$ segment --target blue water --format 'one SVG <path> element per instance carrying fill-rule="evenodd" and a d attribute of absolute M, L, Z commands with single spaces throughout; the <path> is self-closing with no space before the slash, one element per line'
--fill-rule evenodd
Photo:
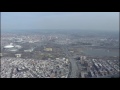
<path fill-rule="evenodd" d="M 110 51 L 103 49 L 92 49 L 88 48 L 88 49 L 83 50 L 83 53 L 87 54 L 85 55 L 94 56 L 119 56 L 119 50 L 113 50 L 115 51 L 111 50 Z"/>

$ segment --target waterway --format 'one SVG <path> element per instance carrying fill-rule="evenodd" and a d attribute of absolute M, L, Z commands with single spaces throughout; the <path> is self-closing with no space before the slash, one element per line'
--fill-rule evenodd
<path fill-rule="evenodd" d="M 92 56 L 103 56 L 101 57 L 105 56 L 109 56 L 107 57 L 112 56 L 119 56 L 119 50 L 111 50 L 101 49 L 97 49 L 87 48 L 83 50 L 83 52 L 85 55 Z"/>

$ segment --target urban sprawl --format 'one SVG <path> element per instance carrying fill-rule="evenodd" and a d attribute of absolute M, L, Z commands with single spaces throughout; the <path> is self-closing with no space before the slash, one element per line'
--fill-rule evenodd
<path fill-rule="evenodd" d="M 119 39 L 114 36 L 110 35 L 105 35 L 101 36 L 96 34 L 90 35 L 74 33 L 28 33 L 30 34 L 22 33 L 3 33 L 1 36 L 1 51 L 0 55 L 1 59 L 1 70 L 0 75 L 1 73 L 1 78 L 105 78 L 120 77 L 119 59 L 119 55 L 114 54 L 110 55 L 110 53 L 120 50 L 119 49 Z M 94 55 L 89 55 L 94 52 L 96 52 L 93 50 L 104 50 L 103 53 L 105 50 L 105 56 L 100 56 L 104 53 L 99 54 L 95 53 Z M 91 50 L 91 53 L 86 52 L 86 50 Z"/>

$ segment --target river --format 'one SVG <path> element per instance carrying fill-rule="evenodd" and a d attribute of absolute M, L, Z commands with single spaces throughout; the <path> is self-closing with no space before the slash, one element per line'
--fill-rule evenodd
<path fill-rule="evenodd" d="M 103 56 L 101 57 L 108 56 L 108 57 L 111 56 L 119 56 L 119 50 L 113 50 L 99 49 L 95 49 L 89 48 L 85 48 L 83 51 L 84 54 L 90 56 Z"/>

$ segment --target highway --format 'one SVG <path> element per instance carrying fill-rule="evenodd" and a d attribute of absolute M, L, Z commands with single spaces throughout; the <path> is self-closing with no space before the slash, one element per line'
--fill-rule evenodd
<path fill-rule="evenodd" d="M 79 73 L 77 72 L 79 71 L 76 63 L 76 59 L 75 61 L 73 58 L 68 51 L 68 50 L 67 46 L 63 46 L 63 49 L 66 55 L 66 56 L 70 62 L 71 66 L 69 67 L 71 67 L 70 70 L 69 74 L 70 73 L 68 77 L 69 78 L 78 78 Z"/>

